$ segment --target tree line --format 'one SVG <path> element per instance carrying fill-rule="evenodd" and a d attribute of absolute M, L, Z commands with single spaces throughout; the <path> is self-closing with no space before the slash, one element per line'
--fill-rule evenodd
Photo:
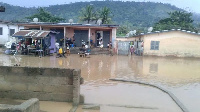
<path fill-rule="evenodd" d="M 91 22 L 95 22 L 96 25 L 97 23 L 97 21 L 100 20 L 101 24 L 110 24 L 111 22 L 111 12 L 109 8 L 105 7 L 104 7 L 100 10 L 95 10 L 93 6 L 91 5 L 90 5 L 86 6 L 87 7 L 81 9 L 79 16 L 79 20 L 82 22 L 87 22 L 89 24 Z M 44 10 L 46 9 L 42 8 L 38 8 L 38 12 L 30 16 L 26 17 L 25 18 L 29 20 L 30 21 L 31 21 L 35 18 L 36 18 L 40 21 L 38 22 L 60 22 L 65 20 L 64 18 L 58 17 L 54 15 L 53 15 L 49 12 Z"/>
<path fill-rule="evenodd" d="M 173 11 L 175 12 L 170 12 L 168 13 L 169 17 L 160 20 L 153 25 L 153 30 L 156 31 L 169 30 L 173 29 L 177 29 L 188 30 L 194 32 L 198 32 L 198 29 L 193 26 L 195 25 L 192 24 L 194 20 L 190 17 L 192 17 L 192 13 L 190 13 L 183 11 Z M 95 22 L 96 25 L 97 23 L 97 22 L 99 19 L 102 23 L 103 24 L 107 24 L 111 23 L 111 12 L 109 8 L 105 7 L 98 11 L 96 11 L 92 5 L 88 5 L 80 11 L 79 17 L 80 21 L 89 23 L 91 22 Z M 32 20 L 34 18 L 38 18 L 40 22 L 59 22 L 64 20 L 63 18 L 57 17 L 44 10 L 43 8 L 39 8 L 37 13 L 31 16 L 25 18 Z M 120 35 L 128 33 L 130 30 L 128 27 L 129 26 L 120 26 L 117 33 Z M 140 33 L 141 33 L 141 31 L 137 31 Z"/>

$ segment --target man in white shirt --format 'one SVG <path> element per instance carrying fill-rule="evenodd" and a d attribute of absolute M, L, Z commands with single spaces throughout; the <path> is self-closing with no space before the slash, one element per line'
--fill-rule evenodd
<path fill-rule="evenodd" d="M 56 53 L 58 53 L 59 49 L 59 43 L 57 41 L 55 44 L 56 49 Z"/>
<path fill-rule="evenodd" d="M 88 47 L 87 43 L 85 46 L 86 50 Z"/>

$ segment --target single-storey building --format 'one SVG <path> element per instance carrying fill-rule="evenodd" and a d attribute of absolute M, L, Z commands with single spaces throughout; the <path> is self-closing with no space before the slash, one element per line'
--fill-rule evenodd
<path fill-rule="evenodd" d="M 70 23 L 56 23 L 38 22 L 33 22 L 29 23 L 21 23 L 17 25 L 24 26 L 25 29 L 30 30 L 38 30 L 51 31 L 60 32 L 56 35 L 55 36 L 57 41 L 64 39 L 65 43 L 68 40 L 72 40 L 77 47 L 81 47 L 82 41 L 86 42 L 84 43 L 88 42 L 95 47 L 99 47 L 100 41 L 100 40 L 104 42 L 103 43 L 104 47 L 107 47 L 107 44 L 111 41 L 113 45 L 114 49 L 115 47 L 116 33 L 116 29 L 117 29 L 119 25 L 115 25 L 95 24 L 88 24 Z"/>
<path fill-rule="evenodd" d="M 145 55 L 162 56 L 166 56 L 185 57 L 200 57 L 200 33 L 196 33 L 194 32 L 177 29 L 178 30 L 173 29 L 171 30 L 167 30 L 152 32 L 150 32 L 146 34 L 142 34 L 128 38 L 117 38 L 117 41 L 120 42 L 122 41 L 123 42 L 125 41 L 131 43 L 129 44 L 133 44 L 134 48 L 141 52 L 142 51 L 144 56 Z"/>
<path fill-rule="evenodd" d="M 14 33 L 19 31 L 20 30 L 25 28 L 22 26 L 20 26 L 15 23 L 3 21 L 0 21 L 0 44 L 1 46 L 6 44 L 6 42 L 10 41 L 10 39 Z"/>

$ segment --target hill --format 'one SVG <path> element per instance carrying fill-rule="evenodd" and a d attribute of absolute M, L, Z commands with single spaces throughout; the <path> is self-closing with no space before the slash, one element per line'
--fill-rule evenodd
<path fill-rule="evenodd" d="M 92 5 L 96 8 L 94 9 L 99 9 L 106 6 L 107 7 L 111 9 L 113 15 L 114 15 L 112 19 L 113 20 L 113 24 L 120 24 L 127 25 L 144 28 L 145 27 L 149 27 L 153 25 L 156 22 L 163 18 L 168 17 L 168 16 L 167 12 L 171 12 L 176 10 L 180 11 L 183 10 L 169 4 L 158 3 L 148 2 L 137 2 L 131 1 L 133 2 L 127 1 L 128 2 L 116 1 L 111 1 L 107 0 L 105 1 L 100 1 L 82 2 L 78 2 L 69 4 L 59 5 L 54 5 L 47 7 L 43 7 L 48 11 L 52 13 L 52 14 L 66 19 L 67 23 L 69 19 L 73 19 L 75 23 L 76 22 L 80 22 L 78 20 L 79 12 L 80 10 L 88 5 Z M 1 20 L 10 21 L 26 21 L 25 17 L 29 16 L 37 12 L 37 8 L 28 8 L 16 6 L 8 5 L 10 4 L 0 3 L 0 5 L 1 5 L 5 6 L 6 10 L 6 12 L 1 12 L 0 17 Z M 196 19 L 200 17 L 200 15 L 195 13 L 194 18 L 195 22 L 193 23 L 200 23 L 200 19 Z"/>

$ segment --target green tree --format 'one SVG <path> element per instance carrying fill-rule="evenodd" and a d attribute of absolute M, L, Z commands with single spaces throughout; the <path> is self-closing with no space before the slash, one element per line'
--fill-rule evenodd
<path fill-rule="evenodd" d="M 30 20 L 33 20 L 33 18 L 39 18 L 37 19 L 41 22 L 59 22 L 65 20 L 63 18 L 57 17 L 52 15 L 48 12 L 43 9 L 44 8 L 39 8 L 38 11 L 39 12 L 31 16 L 27 17 L 26 18 Z"/>
<path fill-rule="evenodd" d="M 193 23 L 193 20 L 191 19 L 192 13 L 188 13 L 183 11 L 174 11 L 176 12 L 172 12 L 168 13 L 170 17 L 169 18 L 161 19 L 159 22 L 155 23 L 154 27 L 154 31 L 157 30 L 163 30 L 178 29 L 188 30 L 192 31 L 196 31 L 196 30 L 192 23 Z"/>
<path fill-rule="evenodd" d="M 94 11 L 94 7 L 92 5 L 88 5 L 87 7 L 82 9 L 80 12 L 79 20 L 80 19 L 82 21 L 87 21 L 88 25 L 91 21 L 97 20 L 96 16 L 97 18 L 96 11 Z"/>
<path fill-rule="evenodd" d="M 117 30 L 117 36 L 124 36 L 129 32 L 129 28 L 128 30 L 127 26 L 121 25 L 123 26 L 119 26 L 119 28 Z"/>
<path fill-rule="evenodd" d="M 98 18 L 102 20 L 102 24 L 107 24 L 111 23 L 111 15 L 112 17 L 110 9 L 106 7 L 105 7 L 101 9 L 100 12 L 100 18 Z"/>
<path fill-rule="evenodd" d="M 200 32 L 200 22 L 197 26 L 197 30 L 199 34 Z"/>

